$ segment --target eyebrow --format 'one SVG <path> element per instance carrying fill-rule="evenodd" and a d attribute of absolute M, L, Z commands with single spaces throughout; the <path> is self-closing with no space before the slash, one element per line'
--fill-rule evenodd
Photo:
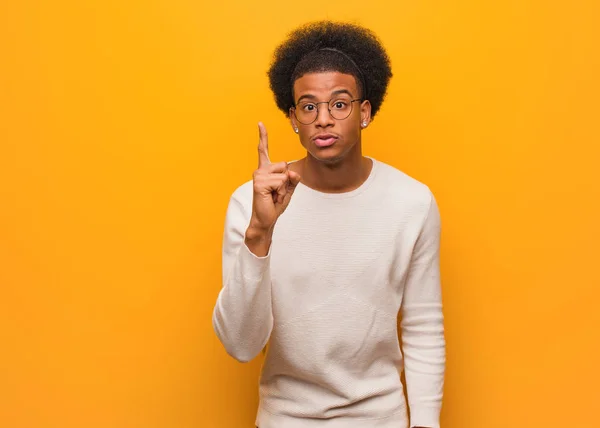
<path fill-rule="evenodd" d="M 339 90 L 333 91 L 331 95 L 332 97 L 336 95 L 345 94 L 349 95 L 351 97 L 353 96 L 351 92 L 349 90 L 345 89 L 341 89 Z M 304 99 L 309 99 L 313 100 L 317 98 L 315 95 L 311 94 L 304 94 L 306 95 L 302 95 L 297 101 L 296 104 L 297 104 Z"/>

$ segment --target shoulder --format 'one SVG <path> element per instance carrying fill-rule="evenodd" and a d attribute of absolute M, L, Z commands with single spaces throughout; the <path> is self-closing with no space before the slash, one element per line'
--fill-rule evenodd
<path fill-rule="evenodd" d="M 253 195 L 253 180 L 248 180 L 240 185 L 236 188 L 234 190 L 231 195 L 231 199 L 243 204 L 246 205 L 249 203 L 251 204 Z"/>
<path fill-rule="evenodd" d="M 415 229 L 434 237 L 438 235 L 441 227 L 441 222 L 439 210 L 435 196 L 428 185 L 395 167 L 379 161 L 378 168 L 379 187 L 384 194 L 380 196 L 385 202 L 385 208 L 390 210 L 396 218 L 403 218 L 406 225 L 412 225 Z"/>
<path fill-rule="evenodd" d="M 240 216 L 245 219 L 249 217 L 252 209 L 253 187 L 252 179 L 237 186 L 230 195 L 228 207 L 228 215 L 238 217 Z"/>
<path fill-rule="evenodd" d="M 428 212 L 432 204 L 435 204 L 435 198 L 429 186 L 425 183 L 407 174 L 407 173 L 396 167 L 381 161 L 373 159 L 377 166 L 377 174 L 378 190 L 384 193 L 384 200 L 388 201 L 392 204 L 413 210 Z"/>

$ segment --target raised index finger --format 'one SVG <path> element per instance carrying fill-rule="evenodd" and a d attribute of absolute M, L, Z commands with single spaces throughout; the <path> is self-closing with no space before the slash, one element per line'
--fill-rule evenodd
<path fill-rule="evenodd" d="M 258 125 L 259 129 L 259 142 L 258 149 L 259 161 L 259 165 L 258 163 L 259 168 L 271 164 L 269 157 L 268 150 L 268 137 L 266 129 L 263 123 L 260 121 Z"/>

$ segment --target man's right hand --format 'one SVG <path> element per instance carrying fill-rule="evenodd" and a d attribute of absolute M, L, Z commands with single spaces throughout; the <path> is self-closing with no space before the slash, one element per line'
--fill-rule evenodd
<path fill-rule="evenodd" d="M 269 159 L 268 148 L 268 137 L 266 129 L 263 124 L 259 122 L 258 168 L 253 175 L 253 195 L 252 214 L 249 226 L 246 232 L 245 241 L 251 251 L 259 256 L 265 256 L 268 252 L 272 234 L 276 221 L 288 206 L 296 186 L 300 181 L 300 177 L 296 172 L 289 170 L 287 162 L 272 164 Z"/>

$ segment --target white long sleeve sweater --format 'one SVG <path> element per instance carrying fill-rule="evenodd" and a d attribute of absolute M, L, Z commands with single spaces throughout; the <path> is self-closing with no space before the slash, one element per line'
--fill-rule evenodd
<path fill-rule="evenodd" d="M 299 184 L 287 209 L 277 222 L 269 252 L 266 257 L 257 257 L 244 245 L 244 236 L 251 216 L 252 182 L 245 183 L 233 193 L 227 211 L 223 247 L 223 285 L 214 309 L 213 324 L 216 334 L 230 355 L 242 362 L 250 361 L 270 342 L 259 385 L 260 401 L 256 423 L 261 428 L 402 428 L 417 426 L 438 428 L 442 400 L 445 366 L 445 345 L 439 267 L 440 218 L 436 202 L 428 187 L 395 168 L 372 158 L 373 167 L 369 178 L 355 191 L 333 194 L 319 192 Z M 405 369 L 408 397 L 404 396 L 400 374 Z M 397 318 L 401 317 L 401 347 L 398 338 Z"/>

